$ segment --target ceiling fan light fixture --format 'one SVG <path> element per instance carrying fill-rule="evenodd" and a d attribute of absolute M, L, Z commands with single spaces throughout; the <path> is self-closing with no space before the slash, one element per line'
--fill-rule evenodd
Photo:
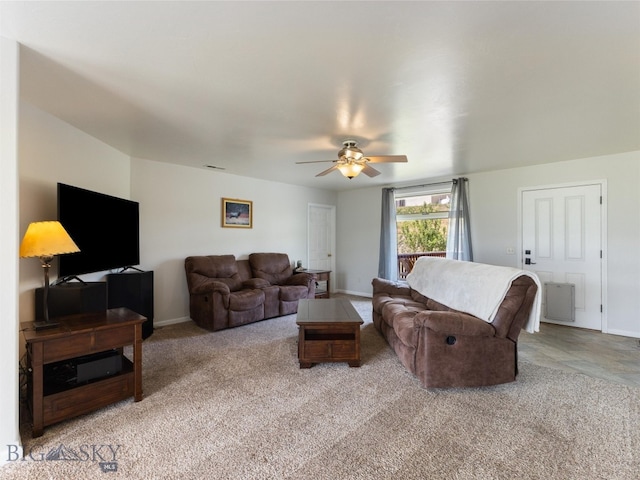
<path fill-rule="evenodd" d="M 358 147 L 356 142 L 352 140 L 345 140 L 343 143 L 343 148 L 339 151 L 337 160 L 321 160 L 296 162 L 296 164 L 317 163 L 331 162 L 333 166 L 317 174 L 316 177 L 321 177 L 337 170 L 345 177 L 351 179 L 362 173 L 370 177 L 374 177 L 382 173 L 369 165 L 372 163 L 383 163 L 402 162 L 406 163 L 408 161 L 406 155 L 382 155 L 365 157 L 363 152 Z"/>
<path fill-rule="evenodd" d="M 357 147 L 357 143 L 353 141 L 343 141 L 343 147 L 338 154 L 339 158 L 344 160 L 351 161 L 357 161 L 363 158 L 364 155 L 362 151 Z"/>
<path fill-rule="evenodd" d="M 362 164 L 350 162 L 351 163 L 344 163 L 337 166 L 342 175 L 350 179 L 351 179 L 359 175 L 364 168 L 364 165 Z"/>

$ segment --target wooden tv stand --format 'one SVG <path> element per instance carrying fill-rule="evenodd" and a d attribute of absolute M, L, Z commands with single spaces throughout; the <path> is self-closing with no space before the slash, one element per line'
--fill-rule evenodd
<path fill-rule="evenodd" d="M 26 341 L 28 377 L 27 392 L 33 420 L 32 436 L 37 437 L 42 435 L 44 427 L 103 407 L 110 404 L 133 396 L 136 402 L 142 400 L 142 324 L 147 318 L 126 308 L 116 308 L 97 313 L 79 314 L 56 318 L 59 327 L 35 331 L 32 322 L 21 322 L 21 330 Z M 44 365 L 85 355 L 117 349 L 121 354 L 124 346 L 133 346 L 133 359 L 122 356 L 122 371 L 112 376 L 65 388 L 48 390 L 45 386 L 43 371 Z"/>

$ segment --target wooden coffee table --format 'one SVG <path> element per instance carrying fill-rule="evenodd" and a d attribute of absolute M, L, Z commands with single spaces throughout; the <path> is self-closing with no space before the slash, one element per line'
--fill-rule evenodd
<path fill-rule="evenodd" d="M 300 368 L 310 368 L 314 363 L 327 362 L 348 362 L 350 367 L 360 367 L 360 325 L 363 324 L 363 320 L 349 301 L 343 298 L 334 298 L 332 299 L 304 299 L 299 301 L 296 323 L 299 327 L 298 354 Z"/>

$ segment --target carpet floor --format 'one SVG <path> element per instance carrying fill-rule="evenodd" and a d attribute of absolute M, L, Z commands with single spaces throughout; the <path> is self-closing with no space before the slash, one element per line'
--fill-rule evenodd
<path fill-rule="evenodd" d="M 514 383 L 487 388 L 426 390 L 403 367 L 371 322 L 370 301 L 353 302 L 365 321 L 362 330 L 362 367 L 353 369 L 342 363 L 316 365 L 310 369 L 299 369 L 297 361 L 297 328 L 294 314 L 216 333 L 204 331 L 191 322 L 160 328 L 143 344 L 143 402 L 127 400 L 87 415 L 45 428 L 44 436 L 32 440 L 27 424 L 23 432 L 24 458 L 11 460 L 0 472 L 2 479 L 76 479 L 99 478 L 153 479 L 541 479 L 637 479 L 640 471 L 640 389 L 521 362 L 519 378 Z"/>

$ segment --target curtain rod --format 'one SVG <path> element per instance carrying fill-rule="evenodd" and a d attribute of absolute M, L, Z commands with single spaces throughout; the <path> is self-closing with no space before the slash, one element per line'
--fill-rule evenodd
<path fill-rule="evenodd" d="M 458 183 L 456 182 L 460 179 L 453 179 L 449 181 L 436 182 L 434 183 L 415 185 L 402 187 L 392 188 L 392 190 L 399 190 L 416 188 L 423 187 L 427 187 L 440 185 L 444 185 L 452 183 Z M 464 181 L 468 180 L 465 176 L 460 178 Z"/>

